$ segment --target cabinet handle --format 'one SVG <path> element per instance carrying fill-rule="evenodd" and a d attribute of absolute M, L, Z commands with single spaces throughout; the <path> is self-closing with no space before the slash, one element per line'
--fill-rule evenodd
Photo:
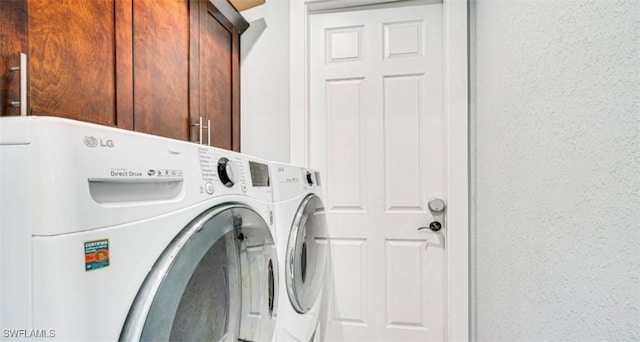
<path fill-rule="evenodd" d="M 19 97 L 19 101 L 11 101 L 10 105 L 14 107 L 20 107 L 20 116 L 27 116 L 27 55 L 24 53 L 20 53 L 20 65 L 17 67 L 11 67 L 10 71 L 14 72 L 19 71 L 20 73 Z"/>
<path fill-rule="evenodd" d="M 207 127 L 206 125 L 207 133 L 207 145 L 210 146 L 211 146 L 211 123 L 209 118 L 207 121 Z"/>
<path fill-rule="evenodd" d="M 200 116 L 199 119 L 199 144 L 202 144 L 203 123 L 203 117 Z"/>
<path fill-rule="evenodd" d="M 207 130 L 207 146 L 211 146 L 211 142 L 210 138 L 211 132 L 210 128 L 211 126 L 210 119 L 207 120 L 207 125 L 205 126 L 203 126 L 203 117 L 200 117 L 200 144 L 203 144 L 202 140 L 202 130 Z"/>
<path fill-rule="evenodd" d="M 210 139 L 211 133 L 210 131 L 211 123 L 209 119 L 207 120 L 207 124 L 205 127 L 203 124 L 204 119 L 203 117 L 199 117 L 199 122 L 197 123 L 192 124 L 192 126 L 198 126 L 199 130 L 199 144 L 203 144 L 203 130 L 207 130 L 207 145 L 211 147 L 211 137 Z"/>

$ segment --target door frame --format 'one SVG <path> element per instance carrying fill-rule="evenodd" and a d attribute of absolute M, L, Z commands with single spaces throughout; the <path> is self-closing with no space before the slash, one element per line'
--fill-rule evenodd
<path fill-rule="evenodd" d="M 445 131 L 447 194 L 447 265 L 447 328 L 449 341 L 470 341 L 469 298 L 469 142 L 468 65 L 468 0 L 442 0 L 443 12 L 444 109 L 446 132 Z M 310 15 L 321 10 L 336 10 L 344 7 L 381 4 L 399 0 L 308 0 L 306 1 L 290 1 L 290 163 L 308 165 L 309 101 L 309 43 L 308 45 Z"/>

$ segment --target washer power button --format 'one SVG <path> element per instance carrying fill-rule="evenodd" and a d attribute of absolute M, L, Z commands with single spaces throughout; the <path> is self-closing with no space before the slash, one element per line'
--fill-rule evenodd
<path fill-rule="evenodd" d="M 209 182 L 205 184 L 205 191 L 210 195 L 214 193 L 214 185 L 210 182 Z"/>

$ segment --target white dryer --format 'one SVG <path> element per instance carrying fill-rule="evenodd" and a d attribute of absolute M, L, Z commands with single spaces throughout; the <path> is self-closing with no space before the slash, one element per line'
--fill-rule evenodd
<path fill-rule="evenodd" d="M 273 162 L 269 164 L 272 181 L 276 230 L 276 246 L 281 267 L 280 276 L 280 299 L 275 337 L 275 341 L 311 341 L 319 338 L 319 321 L 322 303 L 322 296 L 328 248 L 328 239 L 324 205 L 321 198 L 322 192 L 319 182 L 320 178 L 318 172 L 303 167 Z"/>
<path fill-rule="evenodd" d="M 0 119 L 0 324 L 3 330 L 0 338 L 52 338 L 62 341 L 153 341 L 186 340 L 229 341 L 245 340 L 270 341 L 274 330 L 278 290 L 278 267 L 275 247 L 270 225 L 271 197 L 267 163 L 232 152 L 123 130 L 57 118 L 37 117 L 6 117 Z"/>

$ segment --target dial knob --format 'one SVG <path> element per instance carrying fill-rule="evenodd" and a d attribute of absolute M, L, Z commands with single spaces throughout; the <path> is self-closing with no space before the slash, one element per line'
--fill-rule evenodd
<path fill-rule="evenodd" d="M 308 170 L 306 173 L 306 180 L 308 185 L 312 186 L 313 184 L 313 179 L 311 174 Z"/>
<path fill-rule="evenodd" d="M 224 157 L 219 159 L 217 167 L 218 175 L 220 180 L 224 186 L 231 188 L 235 183 L 234 167 L 232 161 Z"/>

